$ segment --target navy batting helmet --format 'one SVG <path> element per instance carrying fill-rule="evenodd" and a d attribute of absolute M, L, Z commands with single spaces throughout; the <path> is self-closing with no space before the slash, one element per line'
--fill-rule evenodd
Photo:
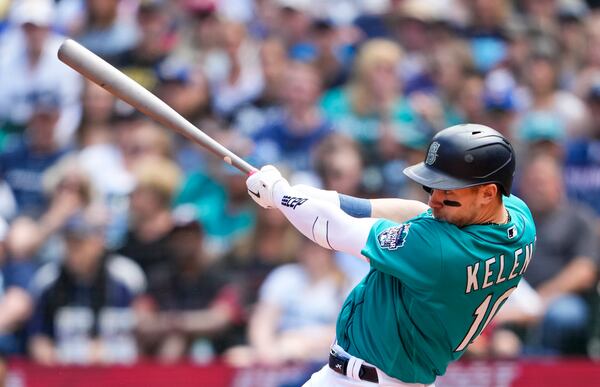
<path fill-rule="evenodd" d="M 477 124 L 463 124 L 450 127 L 441 131 L 434 136 L 429 146 L 425 161 L 404 169 L 404 173 L 410 178 L 426 187 L 434 189 L 447 190 L 457 189 L 492 183 L 498 184 L 503 194 L 509 196 L 511 190 L 515 167 L 515 156 L 511 144 L 498 132 L 486 126 Z"/>

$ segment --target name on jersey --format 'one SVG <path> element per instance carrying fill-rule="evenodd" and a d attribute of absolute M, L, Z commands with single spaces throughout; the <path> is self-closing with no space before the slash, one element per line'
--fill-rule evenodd
<path fill-rule="evenodd" d="M 410 224 L 401 224 L 403 225 L 394 226 L 386 229 L 379 233 L 377 237 L 378 243 L 380 247 L 386 249 L 390 250 L 394 250 L 400 247 L 404 246 L 406 239 L 409 230 Z"/>
<path fill-rule="evenodd" d="M 281 201 L 281 205 L 294 209 L 298 206 L 302 205 L 302 204 L 308 200 L 307 198 L 291 197 L 293 196 L 284 195 Z"/>
<path fill-rule="evenodd" d="M 501 254 L 476 263 L 472 265 L 467 266 L 466 271 L 467 284 L 465 293 L 468 294 L 473 291 L 487 288 L 495 284 L 501 283 L 507 280 L 511 280 L 523 274 L 526 270 L 530 262 L 533 255 L 534 243 L 530 243 L 514 251 L 511 264 L 510 258 L 506 258 L 504 254 Z"/>

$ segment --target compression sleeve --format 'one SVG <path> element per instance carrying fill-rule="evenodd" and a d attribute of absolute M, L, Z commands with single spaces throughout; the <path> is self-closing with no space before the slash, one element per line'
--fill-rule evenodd
<path fill-rule="evenodd" d="M 362 218 L 371 217 L 372 210 L 372 206 L 370 200 L 351 196 L 343 194 L 339 194 L 340 207 L 343 211 L 352 216 L 358 218 Z"/>
<path fill-rule="evenodd" d="M 343 252 L 361 257 L 361 250 L 365 247 L 371 228 L 377 220 L 372 218 L 355 218 L 347 214 L 337 206 L 322 200 L 316 199 L 286 184 L 276 184 L 273 188 L 273 198 L 277 207 L 284 215 L 301 233 L 321 246 L 325 248 Z"/>
<path fill-rule="evenodd" d="M 371 217 L 372 211 L 371 201 L 368 199 L 359 198 L 339 193 L 333 190 L 324 190 L 301 184 L 299 184 L 292 187 L 311 198 L 325 201 L 339 207 L 349 215 L 358 218 Z"/>

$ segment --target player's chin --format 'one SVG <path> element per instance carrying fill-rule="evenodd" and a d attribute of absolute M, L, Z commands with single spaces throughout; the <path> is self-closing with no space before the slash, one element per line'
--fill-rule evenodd
<path fill-rule="evenodd" d="M 441 212 L 441 208 L 432 208 L 432 213 L 435 218 L 442 221 L 446 221 L 446 218 L 443 212 L 442 210 Z"/>

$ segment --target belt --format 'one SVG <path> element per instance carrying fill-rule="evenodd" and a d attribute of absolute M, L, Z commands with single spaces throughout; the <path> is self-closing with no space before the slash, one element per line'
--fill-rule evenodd
<path fill-rule="evenodd" d="M 329 361 L 328 366 L 334 371 L 340 374 L 347 376 L 347 369 L 349 361 L 349 358 L 340 355 L 332 351 L 331 350 L 329 357 Z M 374 383 L 378 383 L 379 379 L 376 368 L 368 365 L 362 364 L 359 371 L 358 375 L 360 379 L 366 381 Z"/>

